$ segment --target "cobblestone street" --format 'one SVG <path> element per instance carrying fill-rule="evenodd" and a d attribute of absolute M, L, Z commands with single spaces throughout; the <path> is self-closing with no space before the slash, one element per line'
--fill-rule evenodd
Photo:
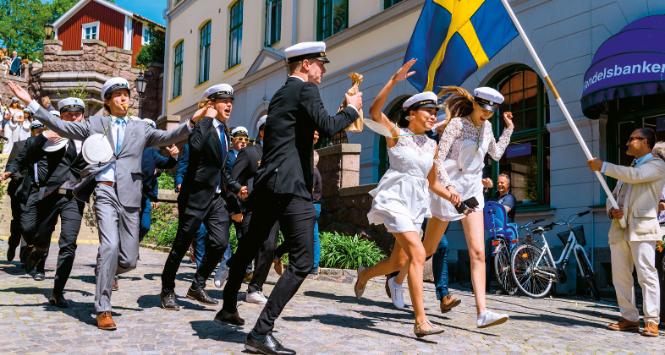
<path fill-rule="evenodd" d="M 524 297 L 490 296 L 488 303 L 492 308 L 510 313 L 512 320 L 503 326 L 480 330 L 475 327 L 475 313 L 472 293 L 454 288 L 453 293 L 462 299 L 462 305 L 444 316 L 439 312 L 432 285 L 425 285 L 426 307 L 431 321 L 445 328 L 445 334 L 418 341 L 412 333 L 412 313 L 394 309 L 385 295 L 382 278 L 368 285 L 365 299 L 359 302 L 353 297 L 352 284 L 318 280 L 307 280 L 276 323 L 276 336 L 299 353 L 411 353 L 476 352 L 585 353 L 622 351 L 629 352 L 663 353 L 665 349 L 663 338 L 645 338 L 635 333 L 615 333 L 604 330 L 604 325 L 618 316 L 615 305 L 607 302 L 593 303 L 584 300 L 558 299 L 533 300 Z M 47 299 L 53 280 L 57 245 L 52 245 L 45 282 L 38 282 L 22 272 L 17 263 L 6 263 L 6 241 L 0 241 L 0 328 L 3 340 L 0 344 L 0 354 L 24 353 L 240 353 L 243 349 L 243 340 L 261 310 L 261 306 L 240 302 L 239 311 L 248 323 L 242 330 L 219 325 L 212 320 L 219 307 L 206 307 L 184 298 L 194 270 L 188 261 L 181 266 L 176 289 L 183 309 L 177 313 L 159 308 L 160 274 L 166 254 L 142 248 L 138 269 L 120 277 L 120 290 L 113 294 L 114 316 L 119 329 L 111 333 L 96 329 L 93 309 L 95 244 L 80 244 L 75 267 L 66 289 L 71 308 L 64 310 L 48 305 Z M 222 291 L 213 287 L 210 281 L 210 295 L 221 300 Z M 272 273 L 265 292 L 269 293 L 277 276 Z"/>

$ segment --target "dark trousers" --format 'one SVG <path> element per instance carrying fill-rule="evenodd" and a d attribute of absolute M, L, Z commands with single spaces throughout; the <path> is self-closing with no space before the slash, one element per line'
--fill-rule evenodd
<path fill-rule="evenodd" d="M 200 267 L 198 267 L 192 285 L 194 289 L 204 288 L 207 279 L 220 261 L 229 242 L 229 215 L 224 198 L 220 195 L 216 195 L 207 210 L 201 211 L 179 206 L 179 224 L 177 233 L 162 273 L 162 292 L 167 293 L 174 291 L 176 274 L 182 259 L 197 234 L 202 223 L 207 227 L 206 250 Z"/>
<path fill-rule="evenodd" d="M 150 197 L 144 194 L 142 197 L 140 211 L 140 218 L 139 239 L 140 243 L 150 230 L 151 226 L 151 222 L 152 202 Z"/>
<path fill-rule="evenodd" d="M 51 237 L 54 231 L 59 217 L 61 221 L 61 229 L 59 239 L 59 250 L 53 293 L 62 293 L 71 272 L 73 265 L 77 246 L 76 242 L 80 229 L 85 203 L 74 198 L 70 195 L 62 195 L 57 193 L 53 193 L 40 201 L 37 205 L 39 223 L 38 223 L 35 241 L 35 247 L 41 254 L 41 261 L 38 265 L 37 271 L 43 271 L 44 265 L 50 245 Z"/>
<path fill-rule="evenodd" d="M 441 239 L 433 258 L 432 263 L 433 273 L 437 299 L 440 300 L 449 294 L 448 286 L 449 282 L 448 266 L 448 262 L 447 258 L 448 254 L 448 241 L 446 235 L 444 234 Z"/>
<path fill-rule="evenodd" d="M 230 312 L 237 312 L 237 295 L 243 280 L 246 267 L 256 255 L 259 249 L 269 237 L 277 221 L 284 234 L 285 241 L 289 246 L 289 266 L 278 281 L 256 323 L 254 330 L 257 334 L 264 335 L 271 332 L 275 321 L 279 316 L 285 306 L 297 291 L 312 268 L 313 258 L 313 233 L 315 213 L 312 201 L 290 195 L 276 194 L 266 191 L 253 191 L 255 204 L 248 234 L 240 241 L 236 254 L 231 260 L 229 276 L 224 291 L 224 298 L 223 309 Z"/>
<path fill-rule="evenodd" d="M 37 233 L 39 222 L 39 216 L 38 205 L 40 201 L 38 189 L 33 187 L 26 201 L 23 205 L 22 212 L 20 218 L 20 222 L 24 240 L 28 246 L 26 249 L 27 254 L 24 256 L 28 259 L 31 255 L 33 248 L 37 242 Z M 44 272 L 45 258 L 44 258 L 34 266 L 34 270 L 37 272 Z"/>
<path fill-rule="evenodd" d="M 252 278 L 248 286 L 248 293 L 262 291 L 262 287 L 268 276 L 273 262 L 279 228 L 279 223 L 275 223 L 272 228 L 268 237 L 262 244 L 258 250 L 255 260 L 255 266 Z M 245 224 L 243 219 L 243 224 L 246 225 L 248 229 L 251 222 L 251 217 L 252 213 L 250 211 L 245 218 L 249 218 L 246 224 Z M 245 235 L 249 234 L 247 229 Z"/>
<path fill-rule="evenodd" d="M 12 216 L 12 219 L 10 223 L 10 235 L 8 241 L 8 247 L 13 249 L 17 248 L 20 242 L 22 235 L 21 220 L 22 210 L 22 206 L 18 198 L 10 195 L 10 204 Z"/>

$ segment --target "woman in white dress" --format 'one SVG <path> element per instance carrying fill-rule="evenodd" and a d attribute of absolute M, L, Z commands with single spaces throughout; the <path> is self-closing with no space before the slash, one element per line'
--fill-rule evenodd
<path fill-rule="evenodd" d="M 14 143 L 19 140 L 20 132 L 22 128 L 24 120 L 23 110 L 20 108 L 18 98 L 13 98 L 10 105 L 9 110 L 10 118 L 5 126 L 4 131 L 4 136 L 6 140 L 5 144 L 2 151 L 3 154 L 8 154 L 10 153 Z M 28 133 L 29 131 L 29 123 L 28 125 Z"/>
<path fill-rule="evenodd" d="M 452 193 L 453 197 L 449 201 L 433 195 L 431 207 L 432 218 L 428 221 L 424 244 L 429 254 L 434 252 L 450 221 L 461 220 L 470 257 L 471 274 L 477 313 L 476 324 L 481 328 L 501 324 L 508 320 L 508 315 L 495 313 L 487 309 L 485 296 L 486 268 L 484 245 L 484 232 L 483 209 L 484 205 L 482 173 L 486 153 L 496 161 L 500 160 L 509 143 L 514 127 L 511 112 L 504 112 L 503 117 L 505 128 L 498 141 L 495 140 L 490 121 L 496 109 L 503 101 L 503 96 L 496 90 L 486 87 L 476 88 L 473 95 L 459 87 L 448 87 L 443 89 L 443 95 L 451 94 L 445 103 L 445 109 L 451 118 L 440 139 L 437 160 L 437 173 L 440 184 Z"/>
<path fill-rule="evenodd" d="M 356 296 L 361 297 L 368 280 L 375 276 L 384 275 L 400 268 L 401 264 L 399 260 L 408 260 L 408 271 L 411 276 L 408 281 L 415 317 L 414 334 L 419 337 L 440 333 L 444 331 L 428 322 L 424 309 L 423 298 L 423 272 L 425 260 L 425 252 L 419 233 L 423 219 L 430 216 L 430 190 L 445 197 L 451 196 L 438 182 L 433 164 L 436 153 L 436 143 L 424 134 L 431 129 L 436 120 L 437 98 L 433 92 L 426 92 L 415 95 L 406 100 L 403 106 L 408 125 L 400 129 L 383 114 L 382 109 L 391 90 L 397 82 L 404 80 L 416 72 L 408 72 L 416 60 L 411 60 L 404 64 L 391 78 L 376 97 L 370 110 L 371 117 L 391 132 L 392 137 L 386 138 L 390 167 L 381 179 L 376 189 L 369 191 L 373 198 L 372 206 L 367 218 L 371 224 L 384 224 L 387 230 L 394 235 L 396 242 L 390 257 L 367 269 L 358 269 L 358 277 L 354 289 Z"/>

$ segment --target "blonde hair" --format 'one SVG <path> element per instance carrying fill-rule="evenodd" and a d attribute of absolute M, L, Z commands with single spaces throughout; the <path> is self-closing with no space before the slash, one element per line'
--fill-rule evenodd
<path fill-rule="evenodd" d="M 474 98 L 466 89 L 456 86 L 444 86 L 439 93 L 439 96 L 451 95 L 443 103 L 446 116 L 446 121 L 445 125 L 454 117 L 465 117 L 471 114 L 474 109 Z"/>

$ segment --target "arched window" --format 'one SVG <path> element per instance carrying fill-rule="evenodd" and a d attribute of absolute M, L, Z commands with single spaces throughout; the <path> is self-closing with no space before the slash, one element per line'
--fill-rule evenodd
<path fill-rule="evenodd" d="M 504 95 L 505 100 L 501 107 L 500 111 L 494 119 L 494 131 L 497 136 L 502 132 L 504 124 L 500 115 L 506 111 L 512 111 L 514 118 L 515 130 L 511 138 L 511 143 L 499 163 L 493 163 L 492 173 L 495 181 L 499 173 L 507 173 L 511 178 L 512 192 L 521 206 L 548 207 L 550 203 L 550 148 L 549 133 L 546 126 L 549 121 L 549 108 L 547 94 L 542 81 L 536 73 L 528 67 L 523 65 L 516 65 L 505 69 L 498 73 L 489 81 L 488 86 L 494 87 Z"/>

